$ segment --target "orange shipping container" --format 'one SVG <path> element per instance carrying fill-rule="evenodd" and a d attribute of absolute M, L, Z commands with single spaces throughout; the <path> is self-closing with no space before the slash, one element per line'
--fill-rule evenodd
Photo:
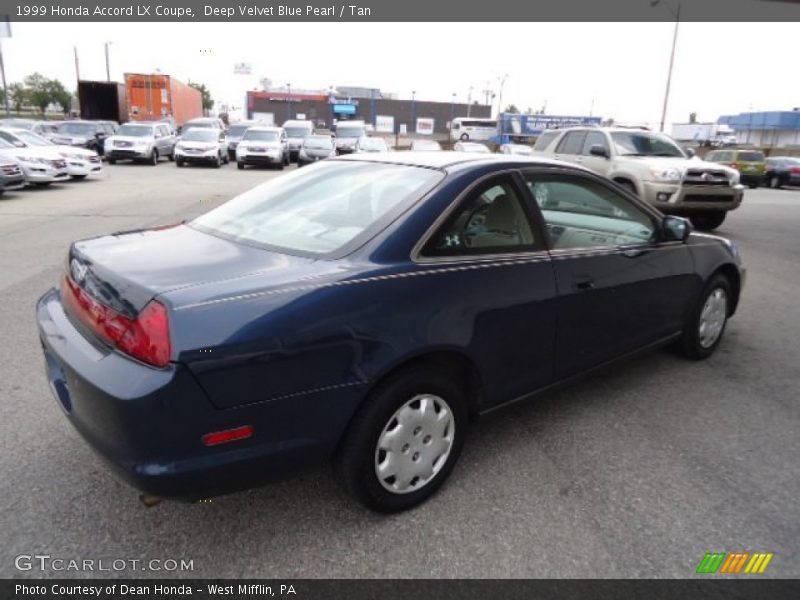
<path fill-rule="evenodd" d="M 125 74 L 125 78 L 129 115 L 131 120 L 157 120 L 170 116 L 174 118 L 177 126 L 182 126 L 187 120 L 203 116 L 202 105 L 202 97 L 200 92 L 167 75 L 159 74 Z"/>

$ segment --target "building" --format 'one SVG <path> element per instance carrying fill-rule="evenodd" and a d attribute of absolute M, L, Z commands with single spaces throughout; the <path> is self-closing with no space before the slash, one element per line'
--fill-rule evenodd
<path fill-rule="evenodd" d="M 750 144 L 762 147 L 777 147 L 800 146 L 800 108 L 789 111 L 750 112 L 735 115 L 722 116 L 718 119 L 718 123 L 727 125 L 733 129 L 740 144 Z"/>
<path fill-rule="evenodd" d="M 449 122 L 453 118 L 467 115 L 478 118 L 490 118 L 492 109 L 489 105 L 412 100 L 403 100 L 387 97 L 377 89 L 348 87 L 328 91 L 273 89 L 262 91 L 247 91 L 247 119 L 262 119 L 279 125 L 289 119 L 306 119 L 314 121 L 318 127 L 329 127 L 341 120 L 363 120 L 374 127 L 376 132 L 390 134 L 407 132 L 428 135 L 447 135 Z M 357 92 L 347 95 L 343 91 Z"/>

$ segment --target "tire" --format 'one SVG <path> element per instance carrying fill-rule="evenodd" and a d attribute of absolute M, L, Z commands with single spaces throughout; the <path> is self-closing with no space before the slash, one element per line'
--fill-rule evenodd
<path fill-rule="evenodd" d="M 751 189 L 756 189 L 760 186 L 759 185 L 758 183 L 752 183 L 747 186 Z"/>
<path fill-rule="evenodd" d="M 682 355 L 691 360 L 702 360 L 708 358 L 716 349 L 722 339 L 730 311 L 732 298 L 731 287 L 728 278 L 721 274 L 716 274 L 707 283 L 696 306 L 692 310 L 685 325 L 683 335 L 679 343 L 679 349 Z M 705 318 L 705 327 L 701 328 Z"/>
<path fill-rule="evenodd" d="M 638 193 L 635 186 L 631 181 L 618 181 L 617 184 L 628 191 L 633 195 L 638 197 Z"/>
<path fill-rule="evenodd" d="M 222 155 L 223 160 L 223 164 L 227 165 L 230 161 L 230 159 L 227 153 L 226 153 Z"/>
<path fill-rule="evenodd" d="M 285 161 L 283 158 L 278 164 L 278 169 L 282 171 L 285 167 Z"/>
<path fill-rule="evenodd" d="M 237 162 L 237 168 L 240 170 L 244 170 L 245 166 L 243 162 Z"/>
<path fill-rule="evenodd" d="M 175 153 L 173 148 L 173 151 L 168 155 L 168 159 L 170 162 L 174 162 L 175 160 Z"/>
<path fill-rule="evenodd" d="M 73 175 L 72 174 L 71 179 L 76 180 L 82 180 L 86 178 L 88 176 L 86 175 Z"/>
<path fill-rule="evenodd" d="M 235 151 L 228 151 L 228 157 L 229 161 L 232 161 L 236 159 L 236 156 Z"/>
<path fill-rule="evenodd" d="M 218 154 L 214 163 L 213 166 L 218 169 L 219 168 L 222 166 L 222 156 L 219 154 Z"/>
<path fill-rule="evenodd" d="M 709 211 L 707 212 L 690 215 L 689 218 L 694 228 L 703 231 L 710 231 L 719 227 L 724 221 L 727 215 L 726 211 Z"/>
<path fill-rule="evenodd" d="M 153 149 L 150 156 L 148 161 L 150 165 L 155 166 L 157 165 L 159 160 L 159 156 L 157 150 Z"/>
<path fill-rule="evenodd" d="M 118 161 L 114 158 L 108 158 L 107 161 L 109 165 L 115 165 L 117 162 Z"/>
<path fill-rule="evenodd" d="M 469 134 L 465 133 L 464 133 L 459 137 L 460 141 L 468 141 L 469 139 Z"/>
<path fill-rule="evenodd" d="M 768 184 L 770 188 L 775 189 L 779 189 L 783 186 L 781 186 L 780 178 L 776 175 L 774 175 L 769 178 Z"/>
<path fill-rule="evenodd" d="M 184 166 L 184 160 L 181 158 L 176 158 L 175 162 L 177 167 L 181 168 L 182 167 Z"/>
<path fill-rule="evenodd" d="M 377 386 L 356 413 L 334 459 L 334 466 L 338 476 L 347 491 L 366 507 L 377 512 L 390 513 L 409 509 L 423 502 L 433 495 L 450 474 L 462 449 L 468 421 L 464 392 L 454 378 L 449 378 L 446 372 L 429 366 L 418 366 L 399 371 Z M 386 477 L 378 477 L 379 464 L 387 465 Z M 400 474 L 399 479 L 391 471 L 392 455 Z M 392 432 L 397 432 L 395 437 L 396 451 L 390 450 Z M 440 427 L 439 420 L 443 418 L 448 422 Z"/>

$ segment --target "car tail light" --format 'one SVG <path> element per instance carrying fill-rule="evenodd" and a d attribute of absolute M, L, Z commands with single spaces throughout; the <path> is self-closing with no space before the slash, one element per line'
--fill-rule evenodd
<path fill-rule="evenodd" d="M 731 165 L 732 168 L 738 170 L 739 170 L 739 166 L 738 163 L 734 162 L 732 162 Z"/>
<path fill-rule="evenodd" d="M 212 446 L 248 438 L 252 436 L 254 431 L 253 427 L 249 425 L 245 425 L 237 428 L 210 433 L 203 435 L 201 439 L 203 444 L 207 446 Z"/>
<path fill-rule="evenodd" d="M 800 174 L 800 167 L 792 167 L 789 171 L 793 174 Z"/>
<path fill-rule="evenodd" d="M 159 367 L 165 367 L 169 362 L 171 351 L 168 315 L 164 305 L 154 300 L 150 301 L 134 319 L 125 316 L 97 301 L 74 282 L 70 276 L 64 276 L 61 287 L 62 299 L 70 305 L 77 317 L 97 335 L 123 352 L 148 364 Z"/>

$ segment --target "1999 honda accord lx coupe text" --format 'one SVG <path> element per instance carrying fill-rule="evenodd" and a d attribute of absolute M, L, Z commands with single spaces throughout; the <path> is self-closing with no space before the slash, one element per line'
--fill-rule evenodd
<path fill-rule="evenodd" d="M 386 512 L 410 508 L 428 498 L 450 474 L 461 451 L 469 418 L 518 400 L 637 351 L 672 342 L 690 359 L 703 359 L 713 353 L 738 302 L 744 274 L 735 246 L 721 237 L 692 233 L 685 219 L 663 215 L 613 183 L 579 167 L 524 157 L 441 152 L 356 155 L 323 161 L 261 185 L 187 224 L 114 234 L 73 243 L 59 288 L 46 293 L 38 302 L 37 316 L 50 384 L 68 418 L 92 446 L 130 483 L 153 496 L 193 500 L 261 484 L 331 459 L 346 488 L 367 507 Z"/>

